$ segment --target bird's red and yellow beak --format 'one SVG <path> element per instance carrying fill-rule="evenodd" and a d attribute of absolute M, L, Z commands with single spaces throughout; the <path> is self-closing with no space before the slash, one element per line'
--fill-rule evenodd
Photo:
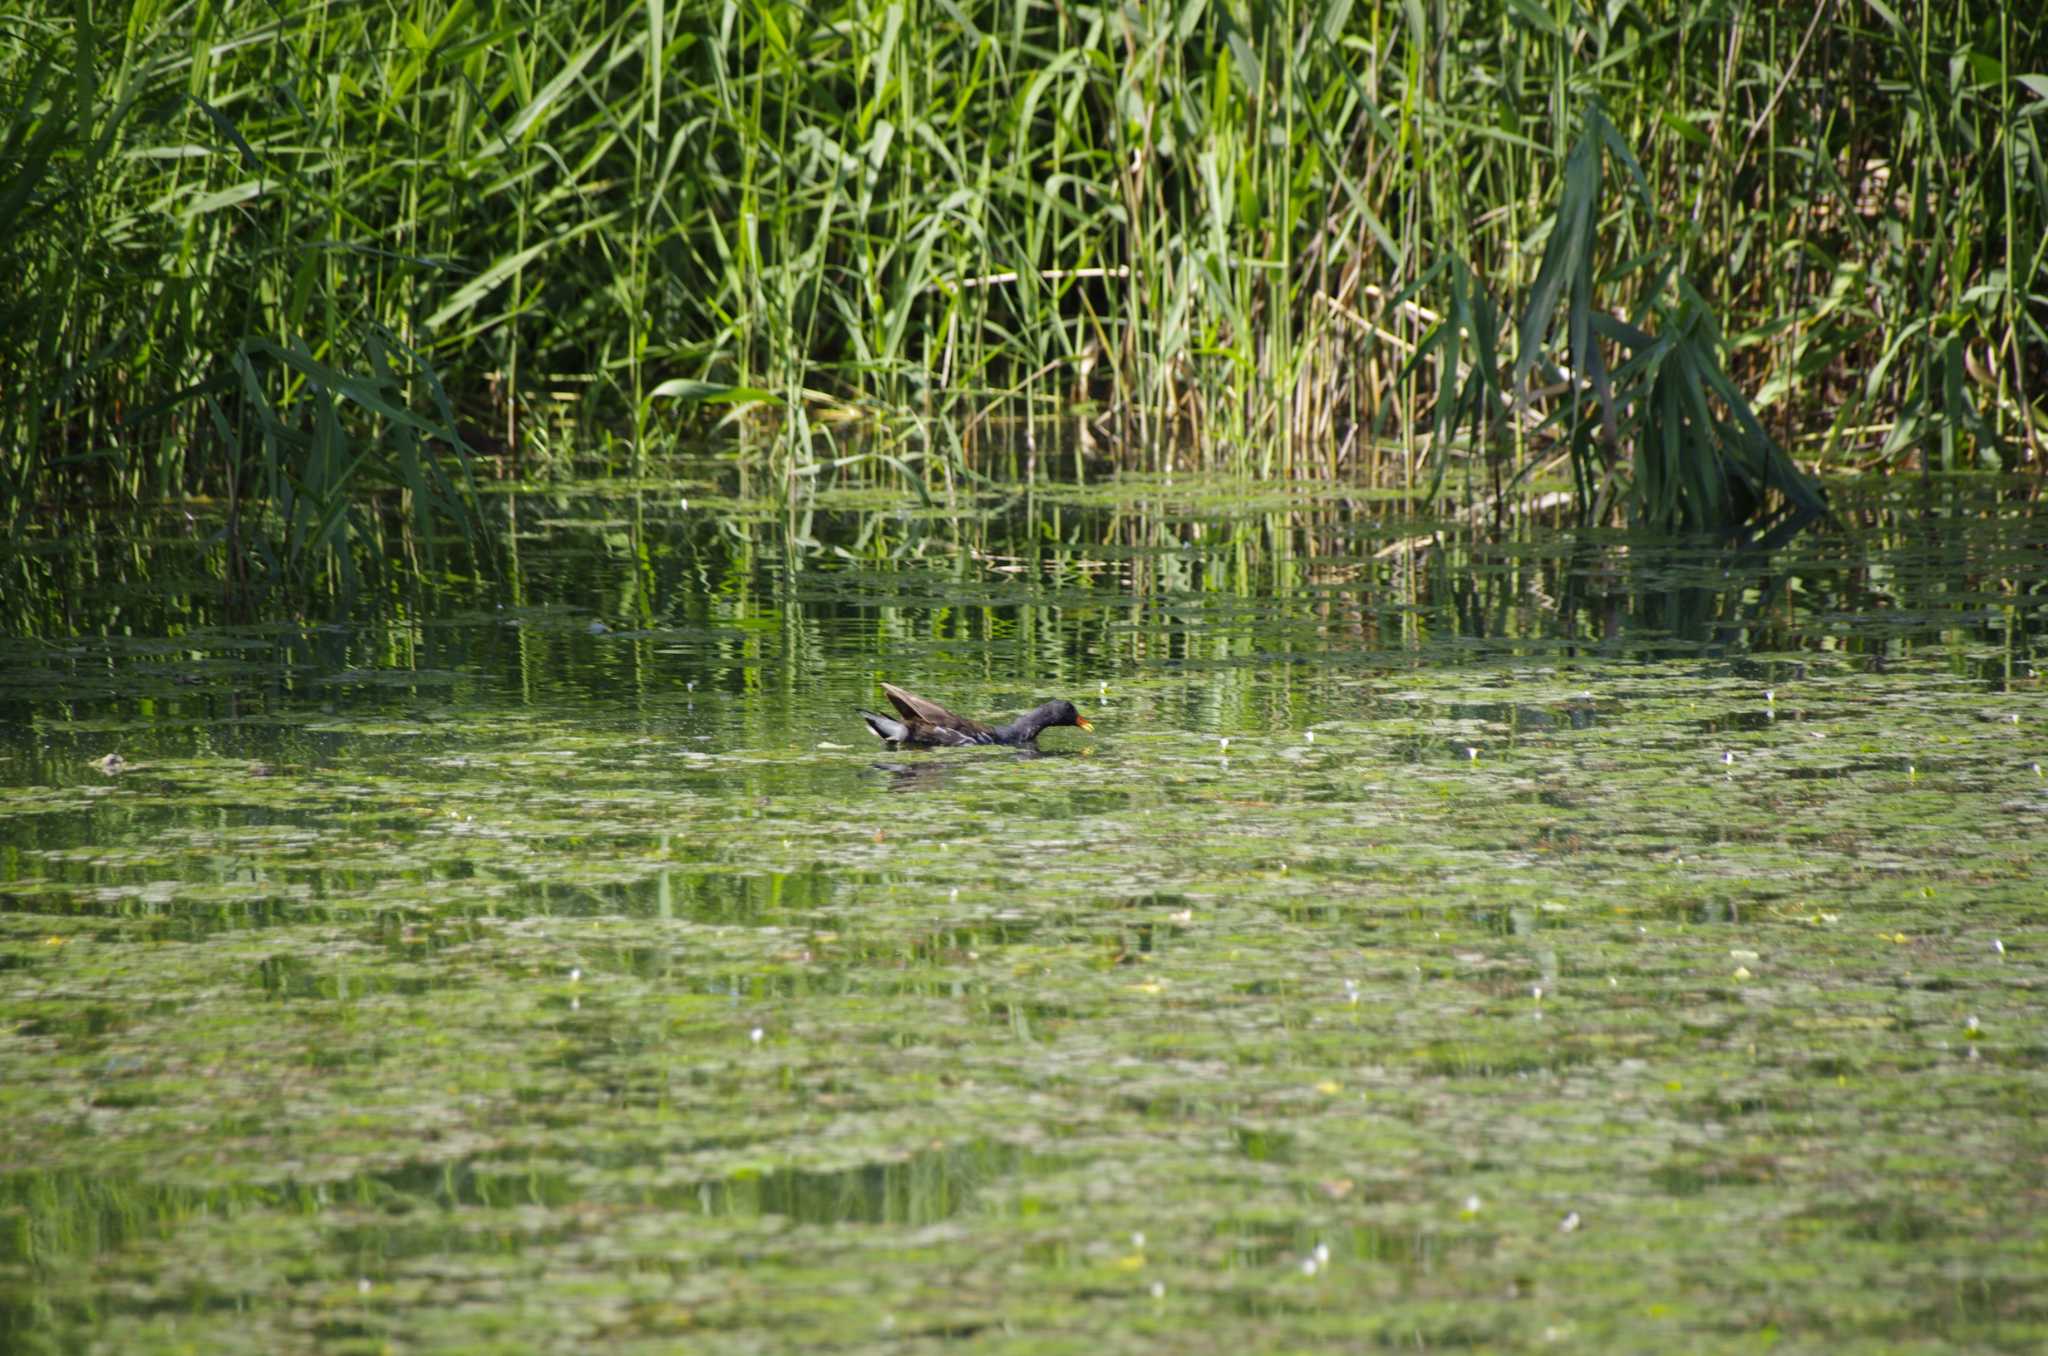
<path fill-rule="evenodd" d="M 1083 730 L 1092 732 L 1092 724 L 1084 717 L 1076 715 L 1076 725 Z"/>

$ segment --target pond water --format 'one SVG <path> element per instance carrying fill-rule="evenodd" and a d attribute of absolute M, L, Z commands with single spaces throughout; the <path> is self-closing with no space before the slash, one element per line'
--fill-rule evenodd
<path fill-rule="evenodd" d="M 912 507 L 876 491 L 822 495 L 801 513 L 720 496 L 716 483 L 506 498 L 517 550 L 501 591 L 395 592 L 359 625 L 228 626 L 212 605 L 204 542 L 176 531 L 123 551 L 13 547 L 0 698 L 0 1347 L 9 1351 L 780 1350 L 799 1346 L 1067 1350 L 1418 1348 L 2038 1350 L 2048 1339 L 2048 1025 L 2048 779 L 2048 520 L 2010 484 L 1953 481 L 1836 488 L 1842 523 L 1763 556 L 1538 525 L 1452 530 L 1364 500 L 1144 481 Z M 1041 751 L 880 752 L 856 715 L 885 679 L 984 717 L 1069 696 L 1095 726 L 1047 732 Z"/>

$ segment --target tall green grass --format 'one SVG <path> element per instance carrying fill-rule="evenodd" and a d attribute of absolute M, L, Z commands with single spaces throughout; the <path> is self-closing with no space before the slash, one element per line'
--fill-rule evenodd
<path fill-rule="evenodd" d="M 866 475 L 943 493 L 976 479 L 1209 470 L 1426 488 L 1449 475 L 1492 493 L 1569 453 L 1586 509 L 1693 527 L 1786 489 L 1791 464 L 2039 466 L 2048 424 L 2047 170 L 2048 20 L 2007 5 L 1475 3 L 1369 0 L 1127 5 L 659 0 L 637 6 L 497 0 L 197 1 L 47 8 L 0 20 L 0 500 L 17 520 L 57 503 L 208 494 L 242 497 L 273 555 L 374 535 L 331 497 L 364 492 L 418 541 L 477 524 L 465 473 L 646 472 L 671 450 L 714 438 L 771 488 Z M 1574 197 L 1572 159 L 1593 108 L 1626 169 Z M 1571 261 L 1565 292 L 1545 291 L 1549 259 Z"/>

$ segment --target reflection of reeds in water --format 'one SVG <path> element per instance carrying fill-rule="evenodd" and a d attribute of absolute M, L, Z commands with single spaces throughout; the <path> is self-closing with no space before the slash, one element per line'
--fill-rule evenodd
<path fill-rule="evenodd" d="M 1417 517 L 1357 496 L 1234 496 L 1216 492 L 1236 480 L 1178 477 L 1173 492 L 1141 481 L 1106 490 L 1052 490 L 953 517 L 865 507 L 794 514 L 728 499 L 714 512 L 680 508 L 665 495 L 506 499 L 523 542 L 502 583 L 452 578 L 417 594 L 422 616 L 473 614 L 493 644 L 534 656 L 565 648 L 655 691 L 742 674 L 747 684 L 801 685 L 857 654 L 883 677 L 911 670 L 1021 707 L 1057 691 L 1087 703 L 1099 680 L 1150 667 L 1239 668 L 1290 660 L 1308 669 L 1399 667 L 1443 644 L 1510 647 L 1533 656 L 1669 641 L 1798 647 L 1816 615 L 1921 611 L 1978 632 L 1988 623 L 1955 603 L 2024 578 L 2034 523 L 1998 494 L 1938 484 L 1939 495 L 1891 493 L 1880 483 L 1835 488 L 1844 532 L 1807 536 L 1792 555 L 1733 551 L 1708 542 L 1680 549 L 1649 536 L 1562 534 L 1560 516 Z M 148 532 L 121 554 L 91 559 L 52 554 L 1 559 L 0 628 L 23 639 L 71 637 L 118 623 L 144 634 L 202 630 L 233 619 L 208 572 L 223 566 L 203 545 L 214 524 L 201 517 L 188 529 Z M 363 636 L 315 626 L 276 634 L 275 661 L 321 669 L 352 664 Z M 187 704 L 213 700 L 211 672 L 230 660 L 165 654 L 162 697 Z M 1863 562 L 1921 544 L 1930 508 L 1975 547 L 1944 546 L 1904 579 Z M 379 645 L 380 663 L 433 667 L 437 641 L 397 625 Z M 600 633 L 589 626 L 593 598 L 620 607 Z M 866 738 L 848 710 L 848 729 L 817 736 L 853 744 Z M 2030 624 L 2023 618 L 1997 645 L 2024 643 Z M 501 587 L 525 605 L 501 607 Z"/>

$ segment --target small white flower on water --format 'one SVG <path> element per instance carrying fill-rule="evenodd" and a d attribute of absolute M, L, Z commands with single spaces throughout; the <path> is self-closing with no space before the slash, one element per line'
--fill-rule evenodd
<path fill-rule="evenodd" d="M 1980 1031 L 1980 1022 L 1978 1016 L 1972 1015 L 1966 1019 L 1966 1029 L 1970 1032 L 1975 1033 Z"/>
<path fill-rule="evenodd" d="M 1315 733 L 1312 729 L 1305 732 L 1305 741 L 1310 744 L 1315 743 Z"/>
<path fill-rule="evenodd" d="M 1141 1231 L 1134 1231 L 1131 1235 L 1131 1244 L 1134 1249 L 1143 1249 L 1146 1241 L 1146 1235 Z"/>
<path fill-rule="evenodd" d="M 1152 1298 L 1156 1300 L 1161 1300 L 1165 1297 L 1166 1289 L 1165 1284 L 1161 1281 L 1154 1280 L 1151 1285 L 1150 1290 Z"/>
<path fill-rule="evenodd" d="M 572 984 L 580 981 L 581 972 L 579 967 L 572 967 L 569 976 L 570 981 Z"/>
<path fill-rule="evenodd" d="M 1306 1276 L 1314 1276 L 1319 1268 L 1319 1262 L 1312 1256 L 1303 1259 L 1301 1263 L 1301 1271 Z"/>
<path fill-rule="evenodd" d="M 1230 743 L 1229 737 L 1221 737 L 1219 740 L 1220 749 L 1224 751 L 1228 750 Z"/>
<path fill-rule="evenodd" d="M 1314 1258 L 1319 1265 L 1327 1265 L 1330 1255 L 1330 1249 L 1326 1243 L 1318 1242 L 1313 1251 Z"/>
<path fill-rule="evenodd" d="M 757 1026 L 750 1031 L 749 1036 L 751 1042 L 758 1044 L 763 1041 L 765 1033 L 763 1028 Z"/>
<path fill-rule="evenodd" d="M 1540 1003 L 1544 995 L 1544 991 L 1541 985 L 1532 986 L 1532 993 L 1534 1001 Z"/>
<path fill-rule="evenodd" d="M 689 500 L 685 497 L 679 499 L 679 510 L 685 512 L 689 509 Z"/>
<path fill-rule="evenodd" d="M 359 1294 L 366 1295 L 370 1293 L 372 1286 L 370 1281 L 366 1276 L 358 1279 L 357 1287 Z"/>
<path fill-rule="evenodd" d="M 1468 761 L 1476 761 L 1479 756 L 1479 749 L 1475 746 L 1466 746 L 1465 751 Z"/>
<path fill-rule="evenodd" d="M 1360 989 L 1358 984 L 1355 980 L 1346 978 L 1342 983 L 1347 1001 L 1350 1005 L 1357 1005 L 1360 1000 Z"/>
<path fill-rule="evenodd" d="M 1464 1210 L 1470 1214 L 1476 1214 L 1481 1210 L 1482 1206 L 1481 1198 L 1475 1194 L 1470 1194 L 1464 1202 Z"/>
<path fill-rule="evenodd" d="M 1735 757 L 1732 751 L 1728 751 L 1723 753 L 1721 761 L 1725 765 L 1732 765 L 1735 759 Z"/>
<path fill-rule="evenodd" d="M 1579 1228 L 1582 1220 L 1578 1212 L 1572 1211 L 1563 1217 L 1559 1226 L 1561 1232 L 1572 1232 Z"/>
<path fill-rule="evenodd" d="M 1103 696 L 1107 695 L 1108 689 L 1106 681 L 1099 682 L 1099 695 Z"/>
<path fill-rule="evenodd" d="M 689 680 L 686 685 L 686 691 L 694 693 L 696 685 L 695 680 Z"/>
<path fill-rule="evenodd" d="M 2002 957 L 2006 954 L 2006 949 L 2001 939 L 1994 938 L 1992 944 L 1995 953 Z"/>
<path fill-rule="evenodd" d="M 1618 987 L 1618 979 L 1610 975 L 1609 982 L 1611 988 Z"/>
<path fill-rule="evenodd" d="M 959 891 L 958 887 L 952 887 L 949 892 L 949 902 L 957 902 L 959 895 Z"/>
<path fill-rule="evenodd" d="M 1765 689 L 1764 696 L 1767 703 L 1774 703 L 1775 694 L 1773 689 Z"/>
<path fill-rule="evenodd" d="M 2020 723 L 2020 716 L 2016 713 L 2012 713 L 2009 717 L 2009 723 L 2016 725 Z"/>
<path fill-rule="evenodd" d="M 572 1012 L 576 1012 L 580 1011 L 580 997 L 572 996 L 570 1007 Z"/>

